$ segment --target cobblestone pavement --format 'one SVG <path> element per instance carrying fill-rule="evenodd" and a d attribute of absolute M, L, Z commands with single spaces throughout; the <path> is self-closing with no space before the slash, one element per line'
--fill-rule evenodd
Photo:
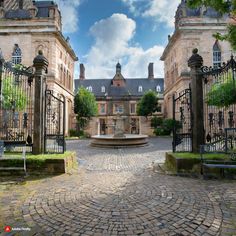
<path fill-rule="evenodd" d="M 3 217 L 3 226 L 7 224 L 13 227 L 29 227 L 31 231 L 20 232 L 19 235 L 128 235 L 171 235 L 175 236 L 186 235 L 198 235 L 211 236 L 220 235 L 224 236 L 231 235 L 236 235 L 236 181 L 223 181 L 194 179 L 165 175 L 151 171 L 148 167 L 152 161 L 163 162 L 163 152 L 169 148 L 170 143 L 168 139 L 152 139 L 149 147 L 134 149 L 103 149 L 89 148 L 87 141 L 72 141 L 67 144 L 68 149 L 77 149 L 80 162 L 79 173 L 74 175 L 63 175 L 54 177 L 32 180 L 16 185 L 13 179 L 12 185 L 3 181 L 1 185 L 0 212 Z"/>

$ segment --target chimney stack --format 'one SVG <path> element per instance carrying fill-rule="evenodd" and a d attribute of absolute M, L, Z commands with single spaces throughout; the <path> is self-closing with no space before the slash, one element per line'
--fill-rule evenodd
<path fill-rule="evenodd" d="M 154 71 L 153 64 L 155 63 L 149 63 L 148 68 L 148 79 L 154 79 Z"/>
<path fill-rule="evenodd" d="M 80 64 L 80 75 L 79 79 L 82 80 L 86 79 L 85 78 L 85 68 L 83 64 Z"/>

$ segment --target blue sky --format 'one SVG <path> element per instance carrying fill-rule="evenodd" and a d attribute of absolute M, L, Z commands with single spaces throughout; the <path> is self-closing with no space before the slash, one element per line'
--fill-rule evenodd
<path fill-rule="evenodd" d="M 167 43 L 168 34 L 172 33 L 174 29 L 174 13 L 181 0 L 174 0 L 170 1 L 166 0 L 56 0 L 62 13 L 63 34 L 70 37 L 70 42 L 79 59 L 75 71 L 75 78 L 78 78 L 79 70 L 79 63 L 83 63 L 86 69 L 86 78 L 110 78 L 114 76 L 116 63 L 119 61 L 122 66 L 122 73 L 126 78 L 139 77 L 147 77 L 147 67 L 149 62 L 154 62 L 155 76 L 159 77 L 163 76 L 163 63 L 159 59 Z"/>

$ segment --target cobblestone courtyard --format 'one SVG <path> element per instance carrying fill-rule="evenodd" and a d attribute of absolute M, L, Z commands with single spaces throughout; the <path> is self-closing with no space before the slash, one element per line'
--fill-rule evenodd
<path fill-rule="evenodd" d="M 5 224 L 14 227 L 27 227 L 32 230 L 18 233 L 18 235 L 127 235 L 171 235 L 175 236 L 186 235 L 207 235 L 211 236 L 220 235 L 224 236 L 231 235 L 236 235 L 236 182 L 223 180 L 205 180 L 171 176 L 153 172 L 150 167 L 152 162 L 164 162 L 164 152 L 170 149 L 171 140 L 167 138 L 159 139 L 151 139 L 149 147 L 126 149 L 105 149 L 89 148 L 86 140 L 67 142 L 67 149 L 77 151 L 80 166 L 78 174 L 70 175 L 65 175 L 28 181 L 24 183 L 15 184 L 15 180 L 11 182 L 2 180 L 0 187 L 0 211 L 1 233 Z"/>

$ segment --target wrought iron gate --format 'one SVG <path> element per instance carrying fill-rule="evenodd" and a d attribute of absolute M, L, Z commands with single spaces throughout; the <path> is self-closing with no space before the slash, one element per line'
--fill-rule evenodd
<path fill-rule="evenodd" d="M 64 137 L 65 131 L 65 101 L 60 98 L 59 98 L 54 95 L 52 90 L 46 90 L 45 95 L 45 143 L 44 145 L 45 149 L 45 153 L 64 153 L 65 149 L 65 141 Z"/>
<path fill-rule="evenodd" d="M 9 143 L 24 142 L 29 146 L 30 152 L 33 142 L 33 120 L 34 106 L 33 102 L 34 94 L 34 81 L 33 79 L 34 75 L 32 67 L 25 67 L 22 65 L 15 65 L 10 62 L 1 62 L 0 67 L 0 138 L 5 142 Z"/>
<path fill-rule="evenodd" d="M 206 143 L 213 143 L 217 144 L 217 151 L 225 151 L 225 144 L 226 130 L 236 128 L 236 86 L 235 82 L 236 76 L 236 63 L 232 55 L 230 60 L 219 68 L 207 67 L 206 66 L 202 67 L 203 83 L 204 109 L 204 119 L 205 139 Z"/>
<path fill-rule="evenodd" d="M 180 151 L 192 152 L 192 132 L 191 111 L 191 91 L 190 89 L 186 89 L 180 93 L 176 99 L 174 95 L 173 97 L 173 118 L 174 122 L 173 137 L 173 142 L 172 144 L 173 152 Z"/>

